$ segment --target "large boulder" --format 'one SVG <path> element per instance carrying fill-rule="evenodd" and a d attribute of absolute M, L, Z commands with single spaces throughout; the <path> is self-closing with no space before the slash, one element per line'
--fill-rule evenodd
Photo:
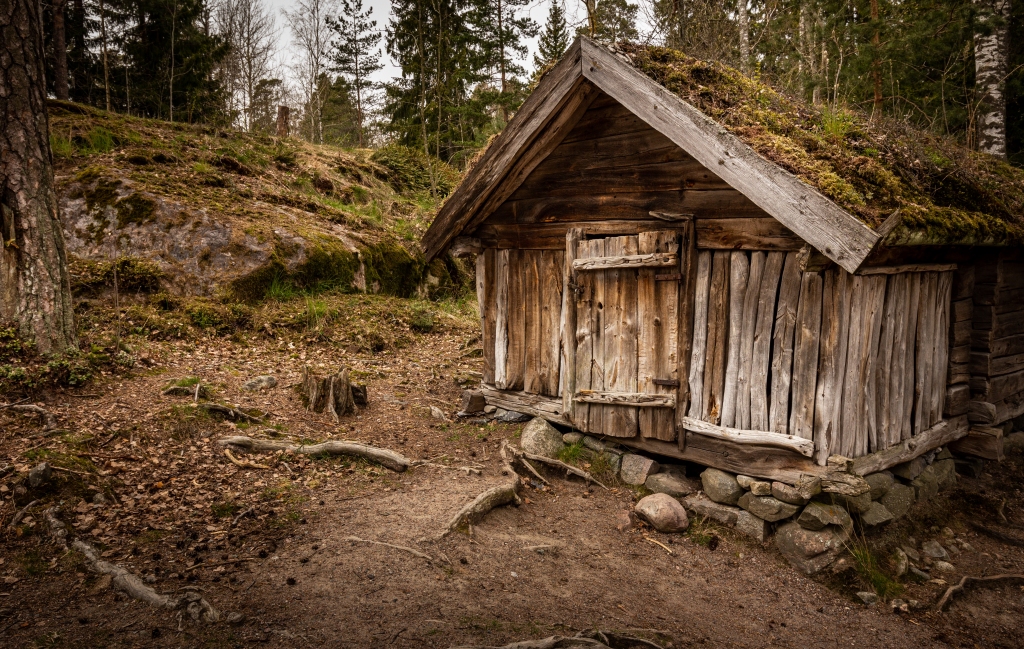
<path fill-rule="evenodd" d="M 628 453 L 623 455 L 619 471 L 621 480 L 627 484 L 634 485 L 644 485 L 651 474 L 657 473 L 659 466 L 657 462 L 646 457 L 639 455 Z"/>
<path fill-rule="evenodd" d="M 753 538 L 760 542 L 765 541 L 770 534 L 771 526 L 769 522 L 746 511 L 740 510 L 737 515 L 737 519 L 735 527 L 736 531 Z"/>
<path fill-rule="evenodd" d="M 870 474 L 864 477 L 870 487 L 870 498 L 873 500 L 879 500 L 887 493 L 894 483 L 894 479 L 893 474 L 887 471 Z"/>
<path fill-rule="evenodd" d="M 559 453 L 565 446 L 561 434 L 543 418 L 535 417 L 522 430 L 520 441 L 520 445 L 523 450 L 532 454 L 550 458 L 557 458 Z"/>
<path fill-rule="evenodd" d="M 708 468 L 701 475 L 703 490 L 712 501 L 729 505 L 736 505 L 744 491 L 733 475 L 714 468 Z"/>
<path fill-rule="evenodd" d="M 689 480 L 676 474 L 660 472 L 648 477 L 645 483 L 645 487 L 653 493 L 663 493 L 673 497 L 678 498 L 692 494 L 696 490 Z"/>
<path fill-rule="evenodd" d="M 780 526 L 776 534 L 776 545 L 785 558 L 804 574 L 813 575 L 831 564 L 843 550 L 848 535 L 841 527 L 829 526 L 819 530 L 809 530 L 793 522 Z"/>
<path fill-rule="evenodd" d="M 837 526 L 845 530 L 851 530 L 854 522 L 847 511 L 839 505 L 815 502 L 811 502 L 804 509 L 797 520 L 798 524 L 806 529 L 814 531 L 820 530 L 828 526 Z"/>
<path fill-rule="evenodd" d="M 799 511 L 799 507 L 781 501 L 771 496 L 758 496 L 751 492 L 746 492 L 738 500 L 739 506 L 756 516 L 770 522 L 775 522 L 792 516 Z"/>
<path fill-rule="evenodd" d="M 910 483 L 915 491 L 916 500 L 923 502 L 929 500 L 937 495 L 939 490 L 939 482 L 933 465 L 929 465 L 914 479 Z"/>
<path fill-rule="evenodd" d="M 771 495 L 783 502 L 800 506 L 804 505 L 821 492 L 821 482 L 819 478 L 810 478 L 802 481 L 795 486 L 776 481 L 772 483 Z"/>
<path fill-rule="evenodd" d="M 635 507 L 635 512 L 660 532 L 668 533 L 681 532 L 687 530 L 689 524 L 686 512 L 683 506 L 673 497 L 663 493 L 657 493 L 645 497 L 639 501 Z"/>
<path fill-rule="evenodd" d="M 739 513 L 746 513 L 739 508 L 714 502 L 708 498 L 703 494 L 696 494 L 685 497 L 683 501 L 687 509 L 704 518 L 711 519 L 728 526 L 733 526 L 737 523 Z"/>
<path fill-rule="evenodd" d="M 873 501 L 867 511 L 861 514 L 860 519 L 863 524 L 869 527 L 875 527 L 889 522 L 895 519 L 893 514 L 879 502 Z"/>

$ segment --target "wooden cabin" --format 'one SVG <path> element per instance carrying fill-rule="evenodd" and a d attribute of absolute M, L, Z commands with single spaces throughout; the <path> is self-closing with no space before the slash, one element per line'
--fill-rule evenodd
<path fill-rule="evenodd" d="M 852 136 L 856 155 L 831 155 L 827 137 L 806 126 L 821 115 L 725 68 L 658 48 L 601 45 L 584 38 L 575 42 L 450 196 L 422 241 L 427 254 L 475 254 L 484 354 L 483 389 L 487 402 L 658 454 L 739 473 L 790 482 L 837 469 L 862 475 L 891 467 L 968 435 L 972 422 L 996 426 L 1024 413 L 1024 263 L 1019 253 L 1020 230 L 1010 215 L 966 209 L 957 211 L 888 170 L 885 150 L 871 158 L 871 134 Z M 769 127 L 730 123 L 731 111 L 747 111 L 747 118 L 796 120 L 782 130 L 807 129 L 779 145 Z M 1016 199 L 1024 196 L 1022 176 L 1003 162 L 991 161 L 1011 179 L 986 190 Z M 790 151 L 792 141 L 817 150 Z"/>

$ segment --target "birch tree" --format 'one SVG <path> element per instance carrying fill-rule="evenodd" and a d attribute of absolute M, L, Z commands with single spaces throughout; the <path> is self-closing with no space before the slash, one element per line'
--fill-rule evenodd
<path fill-rule="evenodd" d="M 247 130 L 252 130 L 255 121 L 253 108 L 258 87 L 261 81 L 271 77 L 278 33 L 273 15 L 263 0 L 224 0 L 217 8 L 215 15 L 218 29 L 230 45 L 230 52 L 224 64 L 226 86 L 242 118 L 242 126 Z"/>
<path fill-rule="evenodd" d="M 337 8 L 334 0 L 296 0 L 293 10 L 284 10 L 283 14 L 292 33 L 299 60 L 295 63 L 295 70 L 305 104 L 310 128 L 309 139 L 315 143 L 323 143 L 323 109 L 332 84 L 324 82 L 331 65 L 330 43 L 332 34 L 327 21 L 328 17 L 335 13 Z"/>
<path fill-rule="evenodd" d="M 979 150 L 1002 158 L 1006 158 L 1006 121 L 1005 82 L 1007 71 L 1007 30 L 1010 8 L 1010 0 L 974 0 L 977 16 L 974 43 L 975 75 L 977 142 Z"/>

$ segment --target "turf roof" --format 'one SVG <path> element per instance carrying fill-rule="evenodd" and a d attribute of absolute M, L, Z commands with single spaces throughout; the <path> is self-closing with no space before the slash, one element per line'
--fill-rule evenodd
<path fill-rule="evenodd" d="M 875 229 L 898 210 L 898 224 L 885 239 L 888 244 L 928 243 L 1001 244 L 1024 242 L 1024 171 L 1000 159 L 965 148 L 953 140 L 891 120 L 870 121 L 866 114 L 848 109 L 832 110 L 816 107 L 784 95 L 764 83 L 727 66 L 690 57 L 681 52 L 662 47 L 620 43 L 610 49 L 627 57 L 635 68 L 714 119 L 765 158 L 788 170 Z"/>

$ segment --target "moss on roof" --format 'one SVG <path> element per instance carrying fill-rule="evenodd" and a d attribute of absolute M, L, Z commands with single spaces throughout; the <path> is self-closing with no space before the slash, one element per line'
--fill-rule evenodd
<path fill-rule="evenodd" d="M 1024 171 L 992 156 L 975 152 L 950 139 L 889 119 L 871 122 L 866 114 L 850 110 L 834 110 L 813 106 L 784 95 L 766 84 L 719 63 L 700 60 L 668 48 L 621 43 L 611 47 L 628 58 L 636 69 L 702 111 L 767 159 L 783 167 L 874 228 L 899 210 L 899 224 L 888 234 L 887 243 L 1024 243 Z"/>

